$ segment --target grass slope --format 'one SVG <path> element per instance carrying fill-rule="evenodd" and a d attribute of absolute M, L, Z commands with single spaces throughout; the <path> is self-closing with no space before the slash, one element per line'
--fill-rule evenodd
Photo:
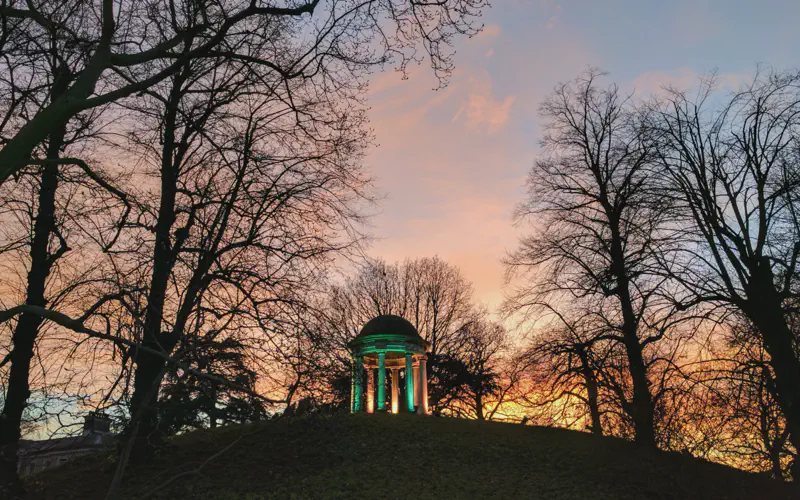
<path fill-rule="evenodd" d="M 170 447 L 149 464 L 129 470 L 124 486 L 124 498 L 141 498 L 143 494 L 180 473 L 192 470 L 241 436 L 238 441 L 204 467 L 199 474 L 185 474 L 148 498 L 248 499 L 285 498 L 473 498 L 586 499 L 779 499 L 798 498 L 785 485 L 734 469 L 674 454 L 643 450 L 626 441 L 559 429 L 407 415 L 343 415 L 269 422 L 187 434 L 174 439 Z M 84 499 L 103 498 L 114 468 L 113 457 L 87 457 L 32 477 L 28 487 L 35 498 Z"/>

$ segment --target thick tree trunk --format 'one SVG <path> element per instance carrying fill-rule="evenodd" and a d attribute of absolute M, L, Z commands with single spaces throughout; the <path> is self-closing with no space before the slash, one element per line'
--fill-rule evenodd
<path fill-rule="evenodd" d="M 657 448 L 654 425 L 654 411 L 645 364 L 643 360 L 642 350 L 635 329 L 623 325 L 626 352 L 629 365 L 629 371 L 632 379 L 633 389 L 632 415 L 635 427 L 635 441 L 648 447 Z"/>
<path fill-rule="evenodd" d="M 142 346 L 170 355 L 177 342 L 173 335 L 161 333 L 167 288 L 175 261 L 177 249 L 173 248 L 172 231 L 176 216 L 175 211 L 178 175 L 175 154 L 175 136 L 177 114 L 182 81 L 179 77 L 173 84 L 172 92 L 166 106 L 163 125 L 164 129 L 161 165 L 161 198 L 155 232 L 155 245 L 153 257 L 153 267 L 145 315 Z M 135 357 L 134 389 L 131 401 L 131 421 L 128 431 L 128 438 L 134 441 L 133 459 L 137 459 L 148 456 L 144 452 L 159 441 L 157 405 L 159 391 L 165 369 L 165 361 L 156 355 L 140 350 Z"/>
<path fill-rule="evenodd" d="M 10 367 L 3 409 L 0 418 L 0 486 L 15 489 L 17 481 L 17 458 L 18 442 L 20 438 L 22 416 L 30 396 L 29 379 L 30 364 L 34 351 L 35 343 L 42 320 L 41 316 L 24 312 L 20 317 L 12 336 L 13 347 L 10 356 Z M 27 279 L 26 304 L 42 307 L 46 307 L 45 290 L 47 280 L 55 260 L 48 250 L 49 242 L 55 228 L 55 199 L 58 182 L 58 163 L 45 163 L 42 169 L 41 183 L 38 198 L 38 208 L 35 220 L 30 252 L 31 260 Z M 47 159 L 58 159 L 63 143 L 65 134 L 65 126 L 60 126 L 50 138 L 47 153 Z"/>
<path fill-rule="evenodd" d="M 774 371 L 777 397 L 789 431 L 789 439 L 795 448 L 800 450 L 800 362 L 796 354 L 796 342 L 784 316 L 781 297 L 775 287 L 773 275 L 768 262 L 763 262 L 752 271 L 751 280 L 746 289 L 747 297 L 745 311 L 761 334 L 764 348 L 770 357 L 770 363 Z M 800 476 L 800 461 L 796 461 L 792 471 L 792 476 L 796 481 Z"/>
<path fill-rule="evenodd" d="M 612 222 L 612 255 L 613 271 L 616 279 L 617 293 L 623 318 L 622 331 L 629 369 L 633 386 L 633 400 L 630 413 L 634 421 L 635 433 L 635 441 L 645 446 L 655 448 L 657 447 L 655 435 L 654 410 L 643 352 L 638 333 L 638 322 L 634 310 L 633 302 L 630 293 L 630 284 L 625 263 L 621 237 L 617 226 Z"/>
<path fill-rule="evenodd" d="M 482 393 L 478 392 L 475 397 L 476 409 L 476 413 L 477 419 L 481 421 L 485 420 L 483 400 Z"/>
<path fill-rule="evenodd" d="M 784 433 L 783 435 L 777 436 L 775 440 L 770 443 L 769 444 L 767 436 L 767 447 L 772 471 L 774 478 L 780 481 L 785 481 L 781 460 L 781 454 L 785 445 L 786 441 L 788 437 L 788 433 Z"/>
<path fill-rule="evenodd" d="M 176 341 L 161 331 L 166 292 L 174 261 L 171 239 L 171 229 L 174 221 L 175 185 L 171 174 L 162 171 L 162 198 L 156 230 L 156 240 L 154 254 L 154 263 L 144 323 L 143 346 L 168 354 L 172 353 Z M 145 440 L 141 444 L 148 444 L 156 437 L 157 419 L 156 405 L 165 366 L 163 359 L 151 353 L 138 351 L 135 358 L 136 365 L 134 383 L 134 390 L 131 401 L 131 414 L 134 424 L 138 424 L 138 435 L 130 438 Z"/>

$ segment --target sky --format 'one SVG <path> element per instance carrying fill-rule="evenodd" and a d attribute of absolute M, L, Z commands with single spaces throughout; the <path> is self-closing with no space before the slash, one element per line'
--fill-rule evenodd
<path fill-rule="evenodd" d="M 657 92 L 664 84 L 690 88 L 702 76 L 714 70 L 731 86 L 747 80 L 761 63 L 777 69 L 800 68 L 800 0 L 716 0 L 594 0 L 556 1 L 546 0 L 494 0 L 482 18 L 485 27 L 481 35 L 456 40 L 455 71 L 447 89 L 433 91 L 437 84 L 428 66 L 413 67 L 407 81 L 391 70 L 373 76 L 369 93 L 370 117 L 377 144 L 366 159 L 366 169 L 373 175 L 381 200 L 379 213 L 372 219 L 370 230 L 376 239 L 368 254 L 390 261 L 436 255 L 460 268 L 474 286 L 476 299 L 492 307 L 499 305 L 504 293 L 502 257 L 516 246 L 517 237 L 531 229 L 513 227 L 513 208 L 525 198 L 525 178 L 536 158 L 540 134 L 537 108 L 544 97 L 560 82 L 569 81 L 591 66 L 609 72 L 608 82 L 614 81 L 627 91 L 641 93 Z"/>

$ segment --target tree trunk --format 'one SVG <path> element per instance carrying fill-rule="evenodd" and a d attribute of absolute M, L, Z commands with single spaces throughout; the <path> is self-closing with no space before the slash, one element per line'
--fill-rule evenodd
<path fill-rule="evenodd" d="M 797 356 L 794 336 L 787 323 L 783 312 L 781 296 L 776 289 L 772 272 L 768 262 L 765 260 L 752 270 L 751 279 L 746 288 L 747 300 L 745 311 L 761 333 L 764 348 L 770 357 L 770 362 L 775 374 L 775 384 L 777 395 L 789 432 L 789 440 L 796 449 L 800 450 L 800 361 Z M 792 476 L 796 481 L 800 476 L 800 461 L 796 461 L 792 470 Z"/>
<path fill-rule="evenodd" d="M 30 365 L 39 328 L 43 320 L 41 316 L 29 313 L 22 313 L 12 335 L 13 346 L 10 355 L 10 366 L 8 382 L 3 409 L 0 418 L 0 486 L 13 489 L 17 489 L 17 454 L 22 416 L 30 396 L 29 379 Z M 42 307 L 46 307 L 45 291 L 46 283 L 55 259 L 48 250 L 50 238 L 55 228 L 55 197 L 58 184 L 58 176 L 59 164 L 55 163 L 44 163 L 42 169 L 41 184 L 39 189 L 37 214 L 34 221 L 33 238 L 30 251 L 31 262 L 27 279 L 26 304 Z M 64 124 L 50 136 L 47 153 L 47 159 L 58 159 L 63 143 L 66 131 Z M 54 87 L 54 93 L 58 88 L 58 82 Z"/>
<path fill-rule="evenodd" d="M 481 421 L 485 420 L 483 400 L 482 393 L 478 391 L 475 398 L 476 408 L 476 412 L 477 420 Z"/>
<path fill-rule="evenodd" d="M 773 475 L 776 480 L 784 481 L 783 471 L 781 461 L 781 452 L 782 452 L 786 441 L 788 437 L 788 433 L 784 432 L 782 436 L 776 436 L 775 440 L 768 444 L 768 451 Z"/>
<path fill-rule="evenodd" d="M 629 370 L 633 384 L 633 394 L 632 415 L 635 426 L 635 441 L 648 447 L 657 448 L 654 426 L 654 410 L 647 377 L 646 369 L 643 359 L 642 350 L 635 330 L 627 326 L 623 326 L 625 341 L 624 343 L 629 365 Z"/>
<path fill-rule="evenodd" d="M 182 78 L 177 77 L 165 109 L 161 169 L 161 198 L 155 232 L 155 245 L 153 257 L 153 266 L 145 316 L 142 346 L 170 355 L 177 342 L 175 336 L 162 333 L 163 314 L 168 284 L 175 261 L 177 250 L 173 246 L 171 235 L 176 216 L 175 211 L 178 175 L 175 154 L 175 136 L 177 113 L 181 95 Z M 143 452 L 159 441 L 157 406 L 159 391 L 165 368 L 165 360 L 155 355 L 141 350 L 136 353 L 135 362 L 134 389 L 131 401 L 131 419 L 127 438 L 134 440 L 132 458 L 136 460 L 147 456 Z"/>
<path fill-rule="evenodd" d="M 618 225 L 612 222 L 611 226 L 612 238 L 612 269 L 616 279 L 617 293 L 623 317 L 622 331 L 629 369 L 633 385 L 633 399 L 631 411 L 635 429 L 635 442 L 653 448 L 657 448 L 654 426 L 654 409 L 641 345 L 639 341 L 638 330 L 638 321 L 634 312 L 633 302 L 630 293 L 630 285 L 624 258 L 622 243 Z"/>
<path fill-rule="evenodd" d="M 154 263 L 144 323 L 142 346 L 167 354 L 171 353 L 176 343 L 170 336 L 162 333 L 163 313 L 166 296 L 166 291 L 174 262 L 170 238 L 174 218 L 175 184 L 170 185 L 166 179 L 162 179 L 162 199 L 156 231 L 156 244 L 154 252 Z M 163 359 L 149 352 L 138 351 L 135 359 L 136 365 L 134 381 L 134 390 L 131 401 L 132 426 L 138 424 L 136 436 L 128 436 L 137 441 L 136 447 L 138 452 L 142 445 L 152 444 L 158 438 L 155 434 L 158 422 L 156 407 L 161 382 L 165 366 Z"/>
<path fill-rule="evenodd" d="M 585 385 L 587 389 L 587 402 L 589 407 L 591 422 L 591 432 L 596 435 L 603 436 L 602 424 L 600 416 L 599 403 L 598 386 L 596 377 L 590 366 L 588 357 L 584 349 L 579 348 L 578 355 L 581 361 L 581 371 L 583 375 Z"/>

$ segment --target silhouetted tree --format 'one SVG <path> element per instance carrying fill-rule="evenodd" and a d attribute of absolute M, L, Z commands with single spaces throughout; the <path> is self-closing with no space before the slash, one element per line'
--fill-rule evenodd
<path fill-rule="evenodd" d="M 658 341 L 664 335 L 647 328 L 661 320 L 651 308 L 661 283 L 646 271 L 659 250 L 658 230 L 661 218 L 646 186 L 649 151 L 637 132 L 629 99 L 620 95 L 617 87 L 598 88 L 598 73 L 592 70 L 570 83 L 558 86 L 541 107 L 541 114 L 546 120 L 542 159 L 538 160 L 529 177 L 529 201 L 518 210 L 520 219 L 533 218 L 539 227 L 538 233 L 522 239 L 520 247 L 507 261 L 510 273 L 526 273 L 535 282 L 518 290 L 509 307 L 518 310 L 538 307 L 560 296 L 577 298 L 594 297 L 608 327 L 603 335 L 623 346 L 632 387 L 632 401 L 624 407 L 635 423 L 636 442 L 656 447 L 655 410 L 644 352 L 648 344 Z"/>
<path fill-rule="evenodd" d="M 680 91 L 669 92 L 667 97 L 652 106 L 648 115 L 649 134 L 658 159 L 655 171 L 663 183 L 662 197 L 669 201 L 669 218 L 674 221 L 671 238 L 681 244 L 663 260 L 670 263 L 664 274 L 680 285 L 683 295 L 678 298 L 679 307 L 686 308 L 698 304 L 731 308 L 741 311 L 754 325 L 754 332 L 768 355 L 774 378 L 777 399 L 785 416 L 790 438 L 796 449 L 800 443 L 800 361 L 796 336 L 789 327 L 787 316 L 789 300 L 797 293 L 793 288 L 800 254 L 800 237 L 796 207 L 800 185 L 797 167 L 800 150 L 800 76 L 796 73 L 758 75 L 752 83 L 715 107 L 714 80 L 705 81 L 696 99 Z M 792 473 L 800 475 L 800 464 Z"/>
<path fill-rule="evenodd" d="M 87 245 L 87 239 L 96 245 L 94 251 L 108 251 L 115 241 L 130 209 L 126 196 L 107 181 L 103 170 L 91 170 L 86 161 L 73 158 L 68 154 L 86 150 L 88 141 L 97 133 L 93 123 L 99 113 L 84 113 L 49 129 L 49 133 L 34 149 L 36 158 L 27 163 L 0 192 L 0 209 L 6 229 L 0 252 L 5 260 L 23 266 L 28 270 L 23 282 L 15 284 L 26 289 L 20 301 L 29 306 L 45 308 L 74 297 L 79 288 L 86 294 L 90 278 L 70 279 L 65 277 L 64 268 L 58 264 L 68 253 Z M 62 97 L 73 79 L 82 54 L 68 47 L 56 31 L 51 30 L 34 40 L 22 34 L 6 42 L 11 53 L 19 55 L 19 59 L 5 58 L 5 71 L 0 77 L 0 110 L 5 112 L 0 121 L 0 146 L 5 131 L 15 131 L 24 125 L 26 119 Z M 0 366 L 8 365 L 8 378 L 0 422 L 0 484 L 14 483 L 16 474 L 16 444 L 20 437 L 21 418 L 31 394 L 29 380 L 32 360 L 44 318 L 27 310 L 20 314 L 13 329 L 10 348 Z M 94 208 L 86 208 L 88 190 L 93 191 Z M 114 204 L 128 205 L 118 212 Z M 22 248 L 27 248 L 27 256 L 18 255 Z M 77 252 L 85 259 L 89 253 Z M 15 281 L 9 275 L 8 283 Z"/>
<path fill-rule="evenodd" d="M 533 342 L 523 353 L 528 369 L 533 372 L 533 379 L 537 381 L 536 389 L 526 398 L 527 406 L 540 407 L 552 404 L 560 400 L 564 406 L 571 406 L 571 400 L 575 399 L 586 408 L 589 418 L 588 428 L 595 434 L 603 436 L 603 427 L 602 418 L 605 411 L 601 406 L 600 383 L 601 371 L 605 364 L 597 346 L 602 344 L 602 329 L 592 324 L 591 314 L 581 314 L 573 321 L 558 314 L 558 322 L 544 332 L 537 334 Z"/>
<path fill-rule="evenodd" d="M 4 68 L 15 68 L 20 73 L 36 74 L 50 53 L 32 48 L 46 47 L 53 36 L 70 51 L 61 55 L 63 60 L 74 59 L 79 61 L 63 91 L 5 137 L 0 152 L 0 184 L 16 173 L 34 158 L 33 151 L 53 132 L 81 112 L 132 97 L 174 77 L 194 61 L 225 59 L 264 69 L 285 80 L 323 77 L 332 91 L 338 87 L 341 73 L 362 74 L 368 67 L 393 61 L 401 68 L 418 59 L 416 49 L 422 44 L 438 77 L 445 78 L 453 66 L 447 50 L 454 35 L 475 33 L 479 28 L 471 24 L 486 4 L 485 0 L 447 0 L 440 2 L 394 0 L 389 2 L 340 0 L 320 5 L 319 0 L 290 0 L 281 3 L 234 0 L 229 2 L 185 1 L 168 3 L 139 0 L 88 2 L 81 0 L 62 2 L 19 2 L 11 0 L 0 5 L 0 44 Z M 250 50 L 271 39 L 277 29 L 291 36 L 278 43 L 274 52 L 261 53 Z M 20 95 L 9 97 L 9 113 L 19 108 Z"/>
<path fill-rule="evenodd" d="M 170 366 L 166 374 L 161 397 L 158 403 L 160 426 L 166 433 L 172 434 L 189 429 L 211 428 L 232 423 L 244 423 L 265 418 L 267 414 L 264 402 L 250 394 L 228 387 L 222 386 L 211 380 L 196 376 Z M 214 373 L 253 393 L 256 392 L 257 373 L 247 365 L 247 348 L 239 341 L 230 337 L 221 339 L 215 338 L 221 332 L 211 331 L 200 337 L 185 341 L 196 345 L 181 345 L 179 360 L 203 373 Z"/>
<path fill-rule="evenodd" d="M 462 346 L 460 357 L 463 361 L 464 373 L 463 394 L 459 399 L 459 408 L 455 411 L 480 420 L 491 420 L 502 401 L 497 401 L 497 397 L 503 388 L 502 384 L 509 381 L 501 381 L 501 365 L 505 361 L 502 355 L 508 347 L 508 338 L 505 330 L 501 325 L 483 319 L 466 324 L 461 330 Z"/>
<path fill-rule="evenodd" d="M 58 321 L 60 325 L 126 345 L 124 360 L 133 360 L 135 371 L 131 408 L 140 434 L 149 435 L 156 426 L 153 408 L 165 367 L 186 325 L 212 288 L 209 277 L 235 287 L 237 274 L 214 271 L 227 257 L 243 249 L 282 252 L 254 236 L 265 224 L 256 224 L 235 243 L 219 246 L 230 217 L 244 219 L 237 195 L 252 185 L 244 174 L 252 163 L 283 166 L 264 198 L 270 201 L 248 216 L 265 218 L 267 213 L 293 207 L 296 220 L 287 215 L 272 237 L 288 234 L 289 262 L 310 261 L 309 270 L 320 263 L 327 251 L 340 251 L 343 245 L 315 245 L 310 233 L 347 226 L 353 215 L 336 183 L 362 183 L 364 178 L 348 177 L 368 134 L 361 134 L 363 78 L 373 67 L 393 63 L 402 71 L 410 61 L 420 61 L 417 50 L 422 46 L 439 81 L 445 83 L 453 64 L 448 47 L 455 35 L 475 33 L 481 28 L 472 24 L 486 2 L 479 0 L 372 2 L 337 1 L 320 7 L 317 1 L 270 5 L 244 1 L 225 4 L 193 2 L 168 5 L 143 1 L 88 3 L 3 3 L 0 9 L 4 69 L 37 77 L 33 92 L 18 92 L 14 78 L 3 79 L 0 163 L 0 183 L 29 163 L 42 163 L 35 151 L 52 132 L 87 110 L 112 105 L 117 137 L 130 139 L 130 150 L 137 159 L 137 180 L 147 177 L 154 166 L 159 172 L 158 208 L 144 191 L 138 193 L 140 211 L 133 232 L 124 237 L 130 251 L 153 259 L 120 258 L 115 262 L 134 276 L 124 282 L 146 290 L 147 299 L 131 298 L 116 310 L 132 316 L 123 329 L 131 336 L 116 338 L 85 326 L 101 314 L 94 308 L 76 320 L 37 305 L 11 307 L 2 319 L 31 311 Z M 62 48 L 55 65 L 68 67 L 60 95 L 53 80 L 40 76 L 54 53 L 44 48 L 50 39 Z M 231 161 L 236 152 L 242 164 L 227 193 L 212 188 L 225 174 L 211 180 L 210 173 Z M 305 217 L 323 204 L 301 206 L 320 192 L 338 193 L 327 206 L 337 208 Z M 240 287 L 254 308 L 278 307 L 282 299 L 266 298 Z M 254 142 L 263 141 L 268 129 L 275 144 L 273 150 L 249 151 Z M 305 184 L 295 175 L 310 163 L 330 166 L 304 178 Z M 262 115 L 255 119 L 232 112 L 234 103 Z M 270 324 L 262 310 L 251 319 L 259 325 Z M 179 276 L 188 280 L 171 292 L 170 280 Z M 269 103 L 243 99 L 254 90 Z M 302 282 L 284 279 L 281 293 Z M 194 230 L 205 223 L 204 234 L 194 241 Z M 73 160 L 95 176 L 84 160 Z M 296 183 L 284 192 L 284 180 Z M 235 128 L 244 139 L 233 140 Z M 277 122 L 284 130 L 271 129 Z"/>

